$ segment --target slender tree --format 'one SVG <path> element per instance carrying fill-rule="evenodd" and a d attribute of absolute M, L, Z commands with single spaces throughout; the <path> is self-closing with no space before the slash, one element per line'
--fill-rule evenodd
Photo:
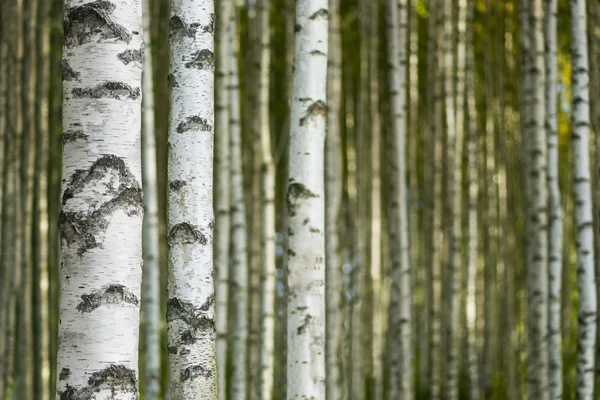
<path fill-rule="evenodd" d="M 578 399 L 594 399 L 594 364 L 596 337 L 597 300 L 594 258 L 592 203 L 590 175 L 589 146 L 590 111 L 589 106 L 589 65 L 586 29 L 586 15 L 585 0 L 574 0 L 570 2 L 571 20 L 571 48 L 573 105 L 572 118 L 572 140 L 574 188 L 574 209 L 577 238 L 577 276 L 579 296 L 577 360 L 577 371 L 576 394 Z"/>
<path fill-rule="evenodd" d="M 328 32 L 328 2 L 324 0 L 298 0 L 296 6 L 295 61 L 290 127 L 289 177 L 286 197 L 289 217 L 288 272 L 288 370 L 287 399 L 325 398 L 325 386 L 324 325 L 325 321 L 324 286 L 325 282 L 324 197 L 324 159 Z"/>
<path fill-rule="evenodd" d="M 213 1 L 172 0 L 169 24 L 170 58 L 169 82 L 171 103 L 169 148 L 169 211 L 168 232 L 169 270 L 167 312 L 170 399 L 174 400 L 185 399 L 217 399 L 216 334 L 214 318 L 213 255 L 213 182 L 214 70 L 214 24 Z"/>
<path fill-rule="evenodd" d="M 338 224 L 342 198 L 343 184 L 341 172 L 342 168 L 340 155 L 342 151 L 341 136 L 341 117 L 342 95 L 340 17 L 340 0 L 330 0 L 329 5 L 329 33 L 327 81 L 327 133 L 325 147 L 325 192 L 326 196 L 325 223 L 326 267 L 326 333 L 325 337 L 326 355 L 326 400 L 341 400 L 343 393 L 341 356 L 342 344 L 342 306 L 341 301 L 343 289 L 339 248 L 340 237 L 338 229 Z"/>
<path fill-rule="evenodd" d="M 215 85 L 216 90 L 215 129 L 215 196 L 214 200 L 215 212 L 215 231 L 214 262 L 217 279 L 215 287 L 216 291 L 216 307 L 217 353 L 219 396 L 219 400 L 227 400 L 227 361 L 229 332 L 228 328 L 229 314 L 229 282 L 230 242 L 231 226 L 230 219 L 231 209 L 230 196 L 231 192 L 230 171 L 230 141 L 229 74 L 230 42 L 231 16 L 233 9 L 233 0 L 222 0 L 218 2 L 216 34 L 219 47 L 217 51 Z"/>
<path fill-rule="evenodd" d="M 66 0 L 65 6 L 62 72 L 64 82 L 62 204 L 59 225 L 62 252 L 58 358 L 58 377 L 57 398 L 84 398 L 88 397 L 138 398 L 138 345 L 142 250 L 142 205 L 140 138 L 141 108 L 141 49 L 143 45 L 141 0 L 91 1 L 78 2 Z"/>

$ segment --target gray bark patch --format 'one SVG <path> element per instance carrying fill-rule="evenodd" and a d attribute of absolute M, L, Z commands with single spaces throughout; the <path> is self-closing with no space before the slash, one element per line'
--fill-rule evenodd
<path fill-rule="evenodd" d="M 179 87 L 178 83 L 174 75 L 171 73 L 172 74 L 168 74 L 167 80 L 169 89 L 171 89 L 175 87 Z"/>
<path fill-rule="evenodd" d="M 192 330 L 186 330 L 181 334 L 180 339 L 180 343 L 184 345 L 188 345 L 193 344 L 197 342 L 197 338 Z"/>
<path fill-rule="evenodd" d="M 201 50 L 197 51 L 192 54 L 192 60 L 184 65 L 187 68 L 194 68 L 202 70 L 207 70 L 214 71 L 215 67 L 214 58 L 214 53 L 206 48 Z"/>
<path fill-rule="evenodd" d="M 309 19 L 311 20 L 315 20 L 319 18 L 328 19 L 329 15 L 328 10 L 323 8 L 321 8 L 310 16 Z"/>
<path fill-rule="evenodd" d="M 212 126 L 208 123 L 206 118 L 202 118 L 199 116 L 190 116 L 192 117 L 187 117 L 185 121 L 178 124 L 177 129 L 176 129 L 178 133 L 182 133 L 190 131 L 194 131 L 209 132 L 212 130 Z"/>
<path fill-rule="evenodd" d="M 119 364 L 114 364 L 102 370 L 93 373 L 88 380 L 87 386 L 80 388 L 76 388 L 67 384 L 65 391 L 59 392 L 60 400 L 90 400 L 94 398 L 95 394 L 103 390 L 109 390 L 112 394 L 111 398 L 120 398 L 119 394 L 138 394 L 138 384 L 136 371 Z"/>
<path fill-rule="evenodd" d="M 89 294 L 85 294 L 81 296 L 81 301 L 77 306 L 77 310 L 83 313 L 86 312 L 91 312 L 103 305 L 108 304 L 116 304 L 125 303 L 137 306 L 139 303 L 138 297 L 124 286 L 119 284 L 111 284 L 103 287 L 100 290 L 96 290 Z"/>
<path fill-rule="evenodd" d="M 211 294 L 207 299 L 204 304 L 201 305 L 200 308 L 201 311 L 208 311 L 214 304 L 215 299 L 214 294 Z"/>
<path fill-rule="evenodd" d="M 169 246 L 186 244 L 190 244 L 199 243 L 202 245 L 206 245 L 208 242 L 206 236 L 195 227 L 188 223 L 185 222 L 174 225 L 171 229 L 168 237 L 167 242 Z"/>
<path fill-rule="evenodd" d="M 170 18 L 169 23 L 169 35 L 171 39 L 186 37 L 193 38 L 196 30 L 194 27 L 184 21 L 178 16 L 175 15 Z"/>
<path fill-rule="evenodd" d="M 126 28 L 114 22 L 111 16 L 116 7 L 111 1 L 101 0 L 79 6 L 70 8 L 67 12 L 64 19 L 64 35 L 63 42 L 66 47 L 78 46 L 87 43 L 119 40 L 129 43 L 132 37 Z"/>
<path fill-rule="evenodd" d="M 209 378 L 212 377 L 212 373 L 211 369 L 202 367 L 201 365 L 193 365 L 186 368 L 180 373 L 180 380 L 183 382 L 189 380 L 193 380 L 199 377 Z"/>
<path fill-rule="evenodd" d="M 59 375 L 59 380 L 66 380 L 70 377 L 71 373 L 70 369 L 68 368 L 62 368 L 62 369 Z"/>
<path fill-rule="evenodd" d="M 106 174 L 113 173 L 118 177 L 118 184 L 106 188 L 106 194 L 110 194 L 114 197 L 98 206 L 91 212 L 73 212 L 61 211 L 58 222 L 61 239 L 66 241 L 69 246 L 73 245 L 77 246 L 77 254 L 82 255 L 87 251 L 101 244 L 101 235 L 108 227 L 110 217 L 116 210 L 123 210 L 127 216 L 141 215 L 143 208 L 142 192 L 138 183 L 121 158 L 113 155 L 109 155 L 98 159 L 88 170 L 77 170 L 71 177 L 66 186 L 62 199 L 63 208 L 72 199 L 83 193 L 87 188 L 100 186 L 100 182 Z"/>
<path fill-rule="evenodd" d="M 311 191 L 304 185 L 295 181 L 294 183 L 289 184 L 286 197 L 286 200 L 288 211 L 292 217 L 295 215 L 296 207 L 296 203 L 298 199 L 318 198 L 319 196 Z"/>
<path fill-rule="evenodd" d="M 311 317 L 312 319 L 311 315 L 306 315 L 304 320 L 297 328 L 297 335 L 302 335 L 306 330 L 306 329 L 310 323 Z"/>
<path fill-rule="evenodd" d="M 61 62 L 62 77 L 63 81 L 71 81 L 76 80 L 79 78 L 80 74 L 81 73 L 77 72 L 71 68 L 67 61 L 63 59 Z"/>
<path fill-rule="evenodd" d="M 83 133 L 83 130 L 68 130 L 63 133 L 63 143 L 69 143 L 74 142 L 81 139 L 82 140 L 87 140 L 88 136 L 88 135 Z"/>
<path fill-rule="evenodd" d="M 127 65 L 132 62 L 142 62 L 143 60 L 143 50 L 141 49 L 137 50 L 133 49 L 133 50 L 129 49 L 117 55 L 117 58 L 126 65 Z"/>
<path fill-rule="evenodd" d="M 123 82 L 106 81 L 91 88 L 74 88 L 72 91 L 73 96 L 77 98 L 113 98 L 119 100 L 123 100 L 130 99 L 135 100 L 140 97 L 140 87 L 134 88 Z"/>
<path fill-rule="evenodd" d="M 171 322 L 177 320 L 183 321 L 186 325 L 196 333 L 199 331 L 204 332 L 214 332 L 215 328 L 214 320 L 208 317 L 190 302 L 182 301 L 177 298 L 170 298 L 167 303 L 167 322 Z"/>
<path fill-rule="evenodd" d="M 324 117 L 326 113 L 326 105 L 323 101 L 319 100 L 313 103 L 308 107 L 306 115 L 299 120 L 300 125 L 303 126 L 305 125 L 309 118 L 317 116 L 323 116 Z"/>

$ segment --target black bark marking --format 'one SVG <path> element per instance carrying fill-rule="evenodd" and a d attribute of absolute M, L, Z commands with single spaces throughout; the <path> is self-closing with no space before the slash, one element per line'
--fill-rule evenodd
<path fill-rule="evenodd" d="M 179 355 L 183 356 L 184 355 L 190 354 L 191 352 L 190 350 L 186 348 L 182 348 L 179 353 Z"/>
<path fill-rule="evenodd" d="M 195 30 L 193 26 L 191 26 L 185 22 L 178 16 L 172 16 L 169 21 L 169 37 L 188 37 L 192 38 L 194 36 Z"/>
<path fill-rule="evenodd" d="M 195 331 L 214 333 L 215 329 L 215 324 L 213 319 L 206 316 L 200 309 L 195 307 L 191 302 L 181 301 L 177 298 L 170 298 L 167 303 L 167 322 L 178 320 L 182 321 L 191 329 Z"/>
<path fill-rule="evenodd" d="M 177 346 L 167 346 L 168 353 L 171 354 L 177 354 Z"/>
<path fill-rule="evenodd" d="M 105 304 L 113 304 L 126 303 L 135 305 L 139 305 L 139 300 L 135 294 L 128 290 L 125 286 L 118 284 L 110 284 L 103 286 L 100 290 L 96 290 L 89 294 L 80 295 L 82 300 L 77 306 L 77 310 L 83 313 L 86 312 L 91 312 Z"/>
<path fill-rule="evenodd" d="M 175 225 L 171 229 L 167 240 L 168 246 L 199 243 L 202 245 L 206 245 L 208 242 L 207 237 L 195 227 L 188 223 L 184 222 Z"/>
<path fill-rule="evenodd" d="M 83 133 L 83 130 L 68 130 L 63 133 L 63 144 L 66 143 L 74 142 L 80 139 L 87 140 L 88 136 L 88 135 Z"/>
<path fill-rule="evenodd" d="M 192 60 L 186 63 L 185 66 L 187 68 L 196 68 L 202 70 L 207 70 L 214 71 L 215 67 L 214 58 L 214 53 L 206 48 L 201 50 L 197 51 L 192 54 Z"/>
<path fill-rule="evenodd" d="M 200 365 L 193 365 L 189 367 L 180 372 L 180 380 L 183 382 L 189 380 L 193 380 L 199 377 L 203 377 L 208 378 L 212 377 L 212 371 Z"/>
<path fill-rule="evenodd" d="M 63 210 L 59 217 L 58 223 L 61 239 L 66 241 L 67 245 L 75 244 L 77 248 L 77 254 L 81 255 L 91 249 L 98 247 L 101 243 L 101 235 L 108 228 L 109 218 L 116 210 L 123 210 L 127 216 L 140 215 L 143 209 L 142 191 L 136 179 L 120 157 L 109 155 L 98 159 L 88 170 L 77 170 L 71 177 L 64 192 L 62 199 Z M 107 193 L 113 196 L 110 200 L 96 206 L 92 212 L 72 212 L 64 211 L 65 207 L 69 200 L 75 198 L 89 187 L 97 187 L 104 176 L 112 171 L 118 176 L 118 184 L 110 187 L 105 187 Z"/>
<path fill-rule="evenodd" d="M 132 62 L 142 62 L 143 60 L 143 49 L 136 50 L 132 50 L 130 49 L 118 54 L 117 58 L 126 65 L 127 65 Z"/>
<path fill-rule="evenodd" d="M 197 342 L 197 337 L 195 336 L 195 332 L 192 330 L 186 330 L 181 334 L 180 339 L 180 343 L 184 345 L 188 345 L 193 344 Z"/>
<path fill-rule="evenodd" d="M 323 52 L 319 50 L 313 50 L 308 54 L 312 55 L 316 55 L 325 56 L 327 55 Z"/>
<path fill-rule="evenodd" d="M 204 304 L 201 305 L 200 308 L 201 311 L 207 311 L 213 306 L 215 299 L 214 294 L 211 294 L 207 299 Z"/>
<path fill-rule="evenodd" d="M 299 32 L 302 30 L 302 26 L 298 24 L 295 24 L 294 29 L 294 33 L 298 33 Z"/>
<path fill-rule="evenodd" d="M 129 43 L 132 37 L 125 27 L 113 22 L 111 16 L 117 6 L 106 0 L 98 0 L 93 2 L 69 9 L 66 14 L 64 20 L 64 37 L 63 42 L 66 47 L 78 46 L 87 43 L 107 41 L 117 39 Z"/>
<path fill-rule="evenodd" d="M 185 181 L 181 180 L 176 180 L 169 183 L 169 185 L 170 189 L 174 191 L 178 191 L 182 188 L 188 185 L 187 184 Z"/>
<path fill-rule="evenodd" d="M 130 99 L 135 100 L 140 97 L 140 88 L 138 87 L 134 88 L 123 82 L 108 81 L 99 84 L 92 88 L 74 88 L 72 91 L 73 96 L 77 98 L 113 98 L 119 100 L 123 100 Z"/>
<path fill-rule="evenodd" d="M 71 373 L 71 372 L 69 368 L 62 368 L 62 369 L 59 375 L 59 380 L 65 380 L 69 378 Z"/>
<path fill-rule="evenodd" d="M 87 386 L 77 389 L 73 386 L 67 385 L 65 391 L 59 392 L 60 400 L 90 400 L 94 398 L 95 394 L 102 390 L 106 390 L 111 392 L 114 398 L 120 397 L 119 394 L 138 394 L 138 385 L 136 373 L 134 370 L 128 368 L 123 365 L 114 364 L 102 370 L 93 373 L 88 380 Z"/>
<path fill-rule="evenodd" d="M 312 315 L 306 315 L 304 320 L 297 328 L 297 335 L 300 335 L 304 333 L 309 324 L 312 317 L 310 316 Z"/>
<path fill-rule="evenodd" d="M 171 89 L 175 87 L 179 87 L 178 83 L 174 75 L 171 73 L 172 74 L 168 74 L 167 80 L 169 89 Z"/>
<path fill-rule="evenodd" d="M 302 126 L 304 126 L 308 119 L 313 116 L 325 116 L 326 110 L 326 106 L 324 102 L 320 100 L 317 101 L 313 103 L 308 107 L 306 115 L 304 117 L 300 118 L 299 123 Z"/>
<path fill-rule="evenodd" d="M 215 25 L 216 17 L 214 13 L 211 13 L 210 16 L 210 22 L 208 26 L 203 27 L 204 32 L 209 33 L 214 33 L 214 29 Z"/>
<path fill-rule="evenodd" d="M 312 20 L 316 20 L 317 18 L 321 18 L 328 19 L 329 14 L 327 9 L 321 8 L 310 16 L 309 19 Z"/>
<path fill-rule="evenodd" d="M 72 69 L 66 60 L 62 59 L 61 62 L 62 77 L 63 81 L 69 81 L 78 80 L 80 73 Z"/>
<path fill-rule="evenodd" d="M 303 184 L 296 182 L 289 184 L 286 197 L 286 200 L 288 211 L 292 217 L 295 215 L 296 207 L 296 200 L 301 199 L 318 198 L 319 196 L 308 189 Z"/>
<path fill-rule="evenodd" d="M 185 121 L 178 124 L 177 129 L 176 129 L 178 133 L 183 133 L 189 131 L 194 131 L 209 132 L 212 130 L 212 126 L 208 124 L 207 119 L 203 118 L 199 116 L 190 116 L 192 117 L 187 117 Z"/>

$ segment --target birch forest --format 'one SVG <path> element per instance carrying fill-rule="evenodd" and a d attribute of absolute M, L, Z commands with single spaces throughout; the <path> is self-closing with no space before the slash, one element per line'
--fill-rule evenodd
<path fill-rule="evenodd" d="M 600 261 L 600 2 L 596 0 L 0 0 L 0 400 L 587 400 L 600 399 L 600 357 L 598 308 Z"/>

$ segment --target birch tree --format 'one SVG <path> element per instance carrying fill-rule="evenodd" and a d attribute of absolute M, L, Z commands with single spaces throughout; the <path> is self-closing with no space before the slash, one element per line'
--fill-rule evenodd
<path fill-rule="evenodd" d="M 572 0 L 570 4 L 571 20 L 571 50 L 572 74 L 571 78 L 573 98 L 572 103 L 572 132 L 571 143 L 573 155 L 574 197 L 574 209 L 577 238 L 577 276 L 579 296 L 576 393 L 578 399 L 594 399 L 594 376 L 597 312 L 596 281 L 594 263 L 593 224 L 589 153 L 589 134 L 590 120 L 589 97 L 589 66 L 586 24 L 586 6 L 584 0 Z"/>
<path fill-rule="evenodd" d="M 230 217 L 231 209 L 230 196 L 231 192 L 230 177 L 230 134 L 229 81 L 230 35 L 233 0 L 220 0 L 218 5 L 216 33 L 218 37 L 219 48 L 217 52 L 215 84 L 216 88 L 215 131 L 215 194 L 214 203 L 216 217 L 215 230 L 214 263 L 217 280 L 215 287 L 216 291 L 216 310 L 218 385 L 219 400 L 226 400 L 227 390 L 227 374 L 226 374 L 229 332 L 228 328 L 229 314 L 229 298 L 230 238 L 231 230 Z"/>
<path fill-rule="evenodd" d="M 328 0 L 298 0 L 296 4 L 295 54 L 290 126 L 289 178 L 286 197 L 289 217 L 288 227 L 289 233 L 287 273 L 288 277 L 288 367 L 287 398 L 291 400 L 310 398 L 325 399 L 325 386 L 324 325 L 325 321 L 324 286 L 325 282 L 324 197 L 324 159 L 328 32 Z"/>
<path fill-rule="evenodd" d="M 329 0 L 329 32 L 327 82 L 327 133 L 325 145 L 325 226 L 326 264 L 326 325 L 325 346 L 327 379 L 326 380 L 326 400 L 341 400 L 343 394 L 341 358 L 340 353 L 342 349 L 342 313 L 343 277 L 341 273 L 341 261 L 339 255 L 339 242 L 338 223 L 341 206 L 343 186 L 340 155 L 342 151 L 341 136 L 341 117 L 342 95 L 340 15 L 340 0 Z"/>
<path fill-rule="evenodd" d="M 413 395 L 412 384 L 413 375 L 412 356 L 412 291 L 411 272 L 409 261 L 406 185 L 406 167 L 405 152 L 407 83 L 406 72 L 407 50 L 406 46 L 407 20 L 407 5 L 405 0 L 397 1 L 387 0 L 387 19 L 388 67 L 390 86 L 391 108 L 393 112 L 392 125 L 393 147 L 391 159 L 392 179 L 392 207 L 396 208 L 392 213 L 398 231 L 391 237 L 398 242 L 392 245 L 392 251 L 398 252 L 392 267 L 392 285 L 390 309 L 391 359 L 390 373 L 391 377 L 390 397 L 411 399 Z"/>
<path fill-rule="evenodd" d="M 214 28 L 215 18 L 212 0 L 172 0 L 169 23 L 170 65 L 169 83 L 171 106 L 168 146 L 168 234 L 169 268 L 167 314 L 170 398 L 174 400 L 187 399 L 217 399 L 216 333 L 214 315 L 213 258 L 213 152 L 214 100 Z"/>
<path fill-rule="evenodd" d="M 59 225 L 62 255 L 58 358 L 58 381 L 56 398 L 101 398 L 138 399 L 138 345 L 142 250 L 142 205 L 140 138 L 141 103 L 142 3 L 138 0 L 88 1 L 65 0 L 62 72 L 63 78 L 63 158 L 62 209 L 59 219 Z"/>
<path fill-rule="evenodd" d="M 544 26 L 546 79 L 545 84 L 545 126 L 547 139 L 548 162 L 547 167 L 549 218 L 548 256 L 549 284 L 548 332 L 549 368 L 549 387 L 551 399 L 561 399 L 563 383 L 562 378 L 562 360 L 561 327 L 560 321 L 561 313 L 562 247 L 563 236 L 562 229 L 563 219 L 559 183 L 559 158 L 557 123 L 557 28 L 556 24 L 557 0 L 545 0 Z"/>
<path fill-rule="evenodd" d="M 238 68 L 239 48 L 237 36 L 238 11 L 234 10 L 231 14 L 231 19 L 228 30 L 229 46 L 229 70 L 230 134 L 231 226 L 231 241 L 232 269 L 231 286 L 234 290 L 233 304 L 232 309 L 234 313 L 232 330 L 231 351 L 232 356 L 231 398 L 245 400 L 247 395 L 247 381 L 248 373 L 247 369 L 248 353 L 248 301 L 249 297 L 248 288 L 247 220 L 244 199 L 244 181 L 242 171 L 242 154 L 239 74 Z"/>

